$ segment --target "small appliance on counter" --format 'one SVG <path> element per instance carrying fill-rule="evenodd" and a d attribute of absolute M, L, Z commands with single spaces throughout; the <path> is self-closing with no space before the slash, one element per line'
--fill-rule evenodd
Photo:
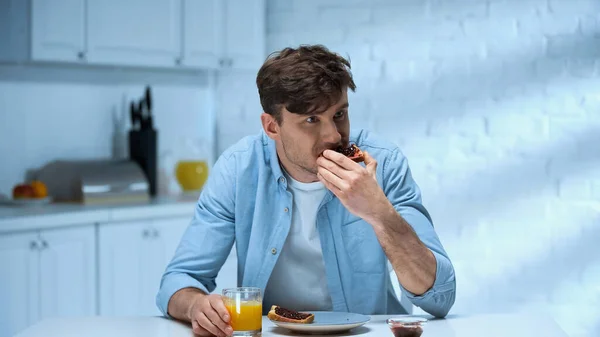
<path fill-rule="evenodd" d="M 38 170 L 36 176 L 46 183 L 50 194 L 56 202 L 74 202 L 86 204 L 112 204 L 146 202 L 150 201 L 149 184 L 141 168 L 134 162 L 130 160 L 122 160 L 105 159 L 101 160 L 60 160 L 51 162 Z"/>
<path fill-rule="evenodd" d="M 128 139 L 129 143 L 129 153 L 130 159 L 138 164 L 143 171 L 148 181 L 150 189 L 150 196 L 157 196 L 157 142 L 158 134 L 153 125 L 152 100 L 150 86 L 146 87 L 144 97 L 137 103 L 131 101 L 130 105 L 131 128 Z"/>

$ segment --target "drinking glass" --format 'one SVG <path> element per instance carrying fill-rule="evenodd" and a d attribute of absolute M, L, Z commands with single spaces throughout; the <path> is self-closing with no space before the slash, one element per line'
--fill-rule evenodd
<path fill-rule="evenodd" d="M 230 323 L 234 331 L 232 336 L 256 336 L 260 334 L 262 330 L 262 297 L 260 288 L 246 287 L 233 288 L 223 289 L 222 293 L 224 303 L 231 317 Z"/>

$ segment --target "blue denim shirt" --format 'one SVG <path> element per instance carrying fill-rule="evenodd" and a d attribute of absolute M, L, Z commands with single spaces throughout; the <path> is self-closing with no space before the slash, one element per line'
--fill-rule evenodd
<path fill-rule="evenodd" d="M 291 223 L 292 198 L 278 160 L 274 142 L 262 132 L 255 136 L 248 136 L 231 147 L 219 157 L 199 198 L 195 214 L 162 278 L 156 301 L 160 310 L 166 315 L 169 300 L 176 291 L 188 287 L 196 287 L 209 294 L 216 286 L 215 279 L 235 243 L 237 252 L 239 286 L 258 287 L 264 290 L 289 231 Z M 350 213 L 329 190 L 318 210 L 316 224 L 323 252 L 327 283 L 334 310 L 368 314 L 396 314 L 405 312 L 395 294 L 387 268 L 388 260 L 370 224 Z M 397 147 L 364 130 L 351 132 L 350 141 L 367 151 L 378 161 L 377 180 L 388 198 L 400 214 L 413 228 L 421 240 L 433 253 L 437 262 L 436 278 L 433 287 L 419 297 L 401 288 L 412 303 L 434 316 L 443 317 L 448 313 L 455 300 L 455 281 L 454 268 L 435 231 L 428 213 L 421 202 L 420 191 L 412 177 L 406 159 Z M 262 308 L 271 308 L 269 303 Z"/>

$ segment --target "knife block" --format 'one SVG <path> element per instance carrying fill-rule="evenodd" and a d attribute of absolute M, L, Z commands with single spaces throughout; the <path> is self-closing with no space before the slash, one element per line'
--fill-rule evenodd
<path fill-rule="evenodd" d="M 152 129 L 146 129 L 142 130 L 129 130 L 129 153 L 130 159 L 137 163 L 141 168 L 148 180 L 151 196 L 156 196 L 157 192 L 157 141 L 158 135 L 156 130 Z"/>

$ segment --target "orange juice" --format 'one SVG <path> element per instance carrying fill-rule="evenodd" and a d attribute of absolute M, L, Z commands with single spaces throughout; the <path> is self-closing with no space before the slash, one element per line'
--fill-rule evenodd
<path fill-rule="evenodd" d="M 254 331 L 261 330 L 262 326 L 262 303 L 258 301 L 238 301 L 236 306 L 236 301 L 231 299 L 225 299 L 225 305 L 231 316 L 231 325 L 234 331 Z"/>

